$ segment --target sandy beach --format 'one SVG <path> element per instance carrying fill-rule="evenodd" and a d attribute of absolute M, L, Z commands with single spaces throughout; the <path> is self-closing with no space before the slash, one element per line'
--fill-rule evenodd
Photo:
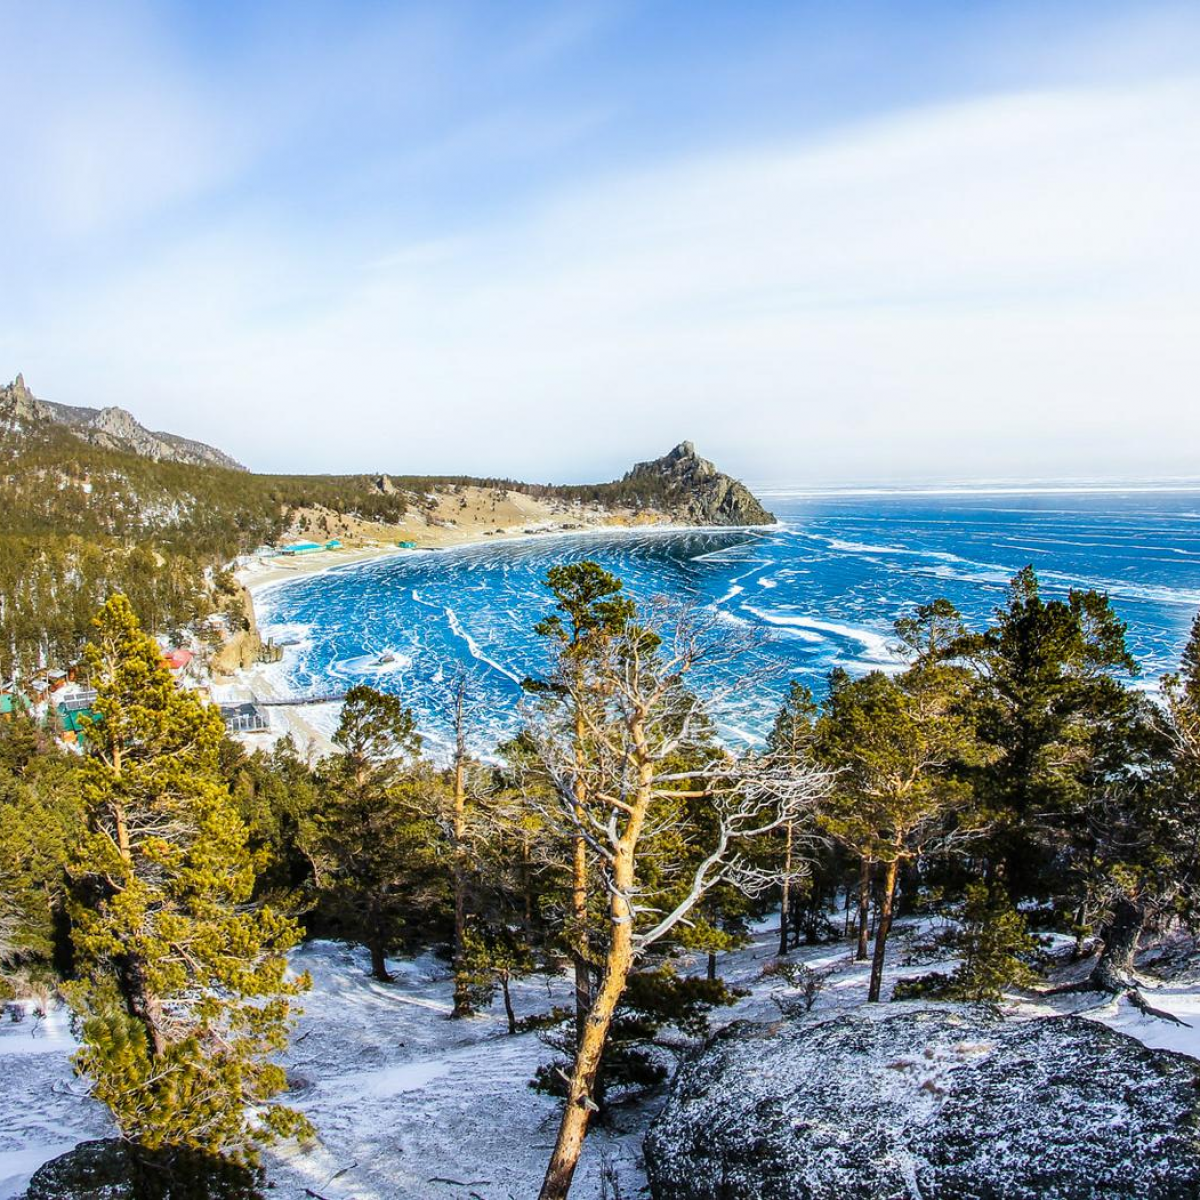
<path fill-rule="evenodd" d="M 251 593 L 270 585 L 343 566 L 408 552 L 397 544 L 409 541 L 416 550 L 434 550 L 527 537 L 669 525 L 659 518 L 554 500 L 543 500 L 524 493 L 463 486 L 447 492 L 432 493 L 400 523 L 386 526 L 317 512 L 301 514 L 308 522 L 308 531 L 296 532 L 294 540 L 324 541 L 335 537 L 343 543 L 342 548 L 289 556 L 276 555 L 254 559 L 239 568 L 235 576 Z"/>

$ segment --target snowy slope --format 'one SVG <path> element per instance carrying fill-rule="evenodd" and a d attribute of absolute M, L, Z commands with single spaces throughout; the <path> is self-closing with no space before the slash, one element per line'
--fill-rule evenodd
<path fill-rule="evenodd" d="M 397 980 L 384 986 L 368 978 L 365 955 L 337 943 L 311 943 L 294 956 L 295 967 L 312 973 L 314 983 L 286 1060 L 293 1086 L 290 1101 L 309 1115 L 321 1137 L 313 1147 L 283 1146 L 265 1158 L 277 1200 L 309 1200 L 313 1192 L 330 1200 L 448 1200 L 525 1198 L 536 1193 L 557 1125 L 557 1102 L 531 1091 L 525 1084 L 549 1053 L 533 1034 L 508 1037 L 499 1004 L 489 1015 L 463 1022 L 449 1021 L 452 987 L 444 965 L 431 957 L 392 964 Z M 15 1197 L 37 1166 L 83 1140 L 111 1132 L 106 1115 L 70 1071 L 73 1043 L 64 1012 L 58 1008 L 44 1022 L 0 1025 L 0 1198 Z M 1144 1017 L 1122 1001 L 1097 1004 L 1098 997 L 1074 996 L 1045 1000 L 1015 999 L 1005 1008 L 1017 1018 L 1079 1011 L 1151 1044 L 1200 1057 L 1200 981 L 1186 976 L 1148 994 L 1152 1002 L 1192 1022 L 1187 1028 Z M 661 1100 L 617 1112 L 613 1127 L 590 1136 L 573 1195 L 590 1199 L 607 1195 L 601 1176 L 616 1177 L 624 1200 L 645 1195 L 640 1141 Z M 762 967 L 774 957 L 775 934 L 765 927 L 750 946 L 721 958 L 721 975 L 753 993 L 718 1019 L 778 1019 L 771 993 L 781 985 L 760 979 Z M 868 965 L 852 963 L 846 943 L 797 951 L 792 957 L 830 974 L 815 1011 L 822 1014 L 859 1007 L 865 1000 Z M 889 946 L 888 981 L 952 965 L 925 961 L 916 950 L 917 926 L 898 927 Z M 568 1000 L 567 981 L 528 980 L 514 985 L 514 1001 L 521 1016 Z"/>

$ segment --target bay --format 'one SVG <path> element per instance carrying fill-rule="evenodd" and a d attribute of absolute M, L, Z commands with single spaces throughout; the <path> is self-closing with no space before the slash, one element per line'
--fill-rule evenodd
<path fill-rule="evenodd" d="M 1160 491 L 1063 493 L 817 494 L 775 488 L 759 493 L 781 522 L 771 530 L 629 531 L 571 536 L 542 536 L 441 551 L 411 552 L 266 588 L 255 596 L 264 634 L 294 641 L 281 668 L 288 689 L 297 696 L 340 691 L 359 681 L 399 694 L 411 705 L 434 752 L 446 746 L 448 685 L 460 666 L 472 670 L 487 716 L 474 736 L 475 749 L 485 753 L 517 725 L 522 679 L 544 671 L 547 652 L 531 628 L 551 607 L 543 581 L 550 565 L 589 558 L 618 574 L 636 599 L 662 595 L 705 609 L 729 626 L 760 630 L 765 641 L 749 658 L 697 679 L 698 690 L 724 696 L 713 715 L 730 743 L 753 744 L 762 738 L 789 678 L 799 678 L 820 696 L 832 667 L 858 672 L 896 667 L 891 622 L 916 604 L 943 595 L 954 602 L 975 628 L 987 624 L 1015 570 L 1032 563 L 1050 596 L 1085 587 L 1105 591 L 1128 628 L 1130 647 L 1142 667 L 1136 685 L 1153 689 L 1162 673 L 1175 668 L 1200 602 L 1200 493 Z M 773 668 L 771 680 L 756 679 L 761 666 Z"/>

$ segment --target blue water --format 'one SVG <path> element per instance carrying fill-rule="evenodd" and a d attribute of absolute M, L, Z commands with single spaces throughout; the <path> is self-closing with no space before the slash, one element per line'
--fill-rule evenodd
<path fill-rule="evenodd" d="M 715 715 L 729 741 L 753 743 L 763 735 L 789 678 L 799 678 L 821 695 L 827 674 L 836 665 L 855 673 L 895 666 L 890 623 L 912 605 L 942 595 L 981 628 L 1004 598 L 1005 583 L 1017 569 L 1032 563 L 1048 594 L 1078 586 L 1106 590 L 1129 629 L 1129 643 L 1142 668 L 1142 687 L 1176 666 L 1200 600 L 1200 493 L 1044 494 L 1043 495 L 802 495 L 764 492 L 782 527 L 762 532 L 629 533 L 548 537 L 445 551 L 413 552 L 264 589 L 256 598 L 265 632 L 300 643 L 287 651 L 282 671 L 295 695 L 339 691 L 360 680 L 401 695 L 413 707 L 434 752 L 445 745 L 447 686 L 460 664 L 472 668 L 489 715 L 474 741 L 486 751 L 516 720 L 520 680 L 545 668 L 545 652 L 531 627 L 549 609 L 542 580 L 551 565 L 591 557 L 624 579 L 634 597 L 665 595 L 697 603 L 731 625 L 763 630 L 767 640 L 750 661 L 726 670 L 726 678 L 699 678 L 699 690 L 727 691 L 728 671 L 754 676 L 756 668 L 769 663 L 776 671 L 723 698 Z"/>

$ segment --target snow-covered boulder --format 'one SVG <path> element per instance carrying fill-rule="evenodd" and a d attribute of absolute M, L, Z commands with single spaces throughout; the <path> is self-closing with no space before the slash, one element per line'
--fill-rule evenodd
<path fill-rule="evenodd" d="M 69 1152 L 45 1164 L 34 1174 L 23 1200 L 263 1200 L 257 1171 L 187 1148 L 157 1151 L 137 1151 L 119 1138 L 84 1141 Z"/>
<path fill-rule="evenodd" d="M 1023 1200 L 1098 1200 L 1102 1198 L 1178 1200 L 1200 1196 L 1200 1141 L 1197 1124 L 1200 1064 L 1185 1056 L 1156 1050 L 1086 1019 L 1070 1016 L 1009 1022 L 984 1006 L 904 1004 L 869 1008 L 821 1022 L 801 1019 L 760 1026 L 744 1022 L 729 1027 L 681 1069 L 667 1104 L 646 1138 L 645 1152 L 654 1200 L 882 1200 L 888 1198 Z"/>

